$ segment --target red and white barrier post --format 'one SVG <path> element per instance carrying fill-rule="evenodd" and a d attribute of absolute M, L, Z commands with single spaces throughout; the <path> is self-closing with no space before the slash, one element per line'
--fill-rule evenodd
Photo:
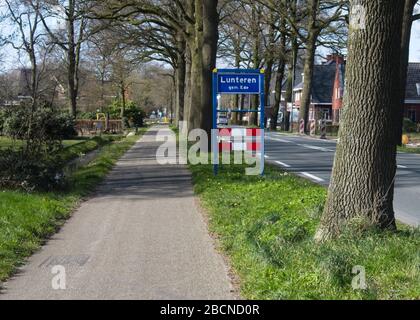
<path fill-rule="evenodd" d="M 303 119 L 300 120 L 299 129 L 299 133 L 302 135 L 306 134 L 305 133 L 305 120 Z"/>
<path fill-rule="evenodd" d="M 314 120 L 311 121 L 310 134 L 311 136 L 315 136 L 316 134 L 316 121 Z"/>

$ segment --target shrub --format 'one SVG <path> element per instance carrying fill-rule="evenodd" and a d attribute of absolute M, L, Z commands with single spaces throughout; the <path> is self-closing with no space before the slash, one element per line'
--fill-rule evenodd
<path fill-rule="evenodd" d="M 49 108 L 39 108 L 35 111 L 31 110 L 30 106 L 22 106 L 11 111 L 7 112 L 6 118 L 4 124 L 4 133 L 13 138 L 23 140 L 28 140 L 35 144 L 38 141 L 44 141 L 48 142 L 59 141 L 70 138 L 78 134 L 77 133 L 74 128 L 74 121 L 69 114 L 60 113 Z"/>
<path fill-rule="evenodd" d="M 60 140 L 69 139 L 77 135 L 75 128 L 75 121 L 73 117 L 69 114 L 65 113 L 60 113 L 56 114 L 53 114 L 50 120 L 47 124 L 48 126 L 48 130 L 47 134 L 54 136 Z"/>
<path fill-rule="evenodd" d="M 125 125 L 128 127 L 143 127 L 144 123 L 144 119 L 146 115 L 144 111 L 133 102 L 129 101 L 126 105 L 125 116 Z M 109 106 L 108 110 L 111 119 L 121 119 L 121 101 L 116 100 Z"/>
<path fill-rule="evenodd" d="M 407 118 L 406 117 L 403 121 L 403 131 L 406 133 L 413 133 L 417 131 L 417 124 L 411 120 Z"/>
<path fill-rule="evenodd" d="M 33 111 L 30 105 L 23 105 L 6 112 L 4 124 L 4 133 L 14 139 L 18 139 L 24 142 L 23 147 L 17 150 L 15 149 L 4 150 L 0 152 L 0 187 L 19 188 L 26 191 L 39 190 L 47 191 L 63 184 L 63 176 L 62 172 L 63 162 L 55 155 L 62 147 L 61 140 L 75 136 L 74 121 L 68 114 L 60 113 L 48 107 L 41 107 Z"/>
<path fill-rule="evenodd" d="M 51 157 L 47 153 L 10 150 L 0 150 L 0 187 L 4 188 L 21 189 L 27 192 L 30 192 L 36 190 L 49 191 L 64 186 L 64 176 L 61 162 L 56 158 Z"/>

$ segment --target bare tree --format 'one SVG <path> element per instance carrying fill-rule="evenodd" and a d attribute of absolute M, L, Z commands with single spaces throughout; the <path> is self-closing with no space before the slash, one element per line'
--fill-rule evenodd
<path fill-rule="evenodd" d="M 41 5 L 33 8 L 37 11 L 45 29 L 49 34 L 51 43 L 55 44 L 61 49 L 64 54 L 67 67 L 67 77 L 69 106 L 71 114 L 76 118 L 77 110 L 77 100 L 79 92 L 79 70 L 81 59 L 82 46 L 87 41 L 97 32 L 105 27 L 103 25 L 93 24 L 89 18 L 96 5 L 95 1 L 85 0 L 57 0 L 55 1 L 43 1 Z"/>
<path fill-rule="evenodd" d="M 39 1 L 33 0 L 22 3 L 21 1 L 11 0 L 5 0 L 7 11 L 6 17 L 11 21 L 13 29 L 13 33 L 4 39 L 5 43 L 10 45 L 19 52 L 24 52 L 31 66 L 30 79 L 28 79 L 31 98 L 32 98 L 32 108 L 34 111 L 37 107 L 39 98 L 40 61 L 38 61 L 40 58 L 41 48 L 44 47 L 44 34 L 41 29 L 41 18 L 37 9 L 40 5 Z M 44 50 L 44 54 L 48 51 Z"/>

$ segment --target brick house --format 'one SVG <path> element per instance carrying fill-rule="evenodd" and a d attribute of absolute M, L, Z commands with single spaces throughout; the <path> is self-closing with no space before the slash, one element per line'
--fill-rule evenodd
<path fill-rule="evenodd" d="M 324 119 L 329 121 L 333 124 L 339 124 L 340 120 L 340 115 L 343 104 L 343 99 L 345 87 L 345 67 L 346 63 L 343 57 L 335 55 L 329 55 L 325 63 L 321 65 L 314 65 L 313 83 L 311 95 L 310 114 L 309 113 L 310 120 L 317 120 Z M 415 122 L 420 123 L 420 63 L 410 63 L 408 69 L 407 85 L 404 115 L 408 118 Z M 294 88 L 295 105 L 299 109 L 303 88 L 303 81 Z"/>
<path fill-rule="evenodd" d="M 345 61 L 342 56 L 330 55 L 325 63 L 321 65 L 315 65 L 314 68 L 309 115 L 309 120 L 318 120 L 323 119 L 335 122 L 339 122 L 339 115 L 343 100 L 345 72 Z M 298 85 L 294 87 L 294 99 L 296 108 L 300 108 L 303 87 L 305 79 L 302 76 L 302 80 Z"/>
<path fill-rule="evenodd" d="M 411 119 L 413 122 L 420 123 L 420 63 L 410 63 L 408 69 L 407 80 L 406 95 L 404 115 L 407 118 Z"/>

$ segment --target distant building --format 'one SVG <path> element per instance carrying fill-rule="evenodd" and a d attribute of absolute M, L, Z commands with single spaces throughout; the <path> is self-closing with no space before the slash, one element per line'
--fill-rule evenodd
<path fill-rule="evenodd" d="M 323 119 L 328 120 L 335 124 L 339 124 L 341 117 L 341 112 L 343 105 L 343 100 L 345 89 L 346 60 L 341 56 L 335 55 L 329 55 L 325 64 L 319 65 L 315 64 L 312 85 L 309 120 L 318 120 Z M 408 70 L 406 97 L 404 109 L 404 116 L 410 119 L 414 122 L 420 123 L 420 63 L 409 63 Z M 300 109 L 304 79 L 294 87 L 294 99 L 296 107 Z"/>
<path fill-rule="evenodd" d="M 327 62 L 321 65 L 315 65 L 313 74 L 309 116 L 309 120 L 318 120 L 322 119 L 334 121 L 334 123 L 338 123 L 340 119 L 340 112 L 343 102 L 345 75 L 345 61 L 343 57 L 335 55 L 331 55 L 327 57 Z M 302 81 L 293 88 L 295 105 L 299 109 L 301 105 L 302 93 L 305 79 L 302 76 Z"/>
<path fill-rule="evenodd" d="M 420 63 L 410 63 L 409 65 L 407 77 L 406 98 L 405 103 L 404 116 L 410 119 L 414 122 L 420 123 Z"/>

